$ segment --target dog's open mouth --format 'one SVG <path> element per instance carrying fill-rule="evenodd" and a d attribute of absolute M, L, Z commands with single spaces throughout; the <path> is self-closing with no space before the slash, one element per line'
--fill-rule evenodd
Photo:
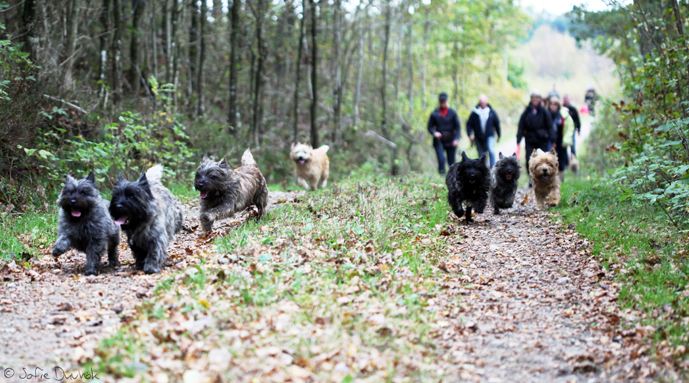
<path fill-rule="evenodd" d="M 474 181 L 473 179 L 468 181 L 472 184 L 476 183 L 475 182 L 475 180 Z"/>
<path fill-rule="evenodd" d="M 305 165 L 306 160 L 304 159 L 300 159 L 299 158 L 298 163 L 303 165 L 304 163 Z"/>
<path fill-rule="evenodd" d="M 127 215 L 125 215 L 114 221 L 115 224 L 120 226 L 125 225 L 129 223 L 129 216 Z"/>
<path fill-rule="evenodd" d="M 542 180 L 543 180 L 545 181 L 549 179 L 549 176 L 547 175 L 543 175 L 541 176 Z"/>
<path fill-rule="evenodd" d="M 208 191 L 201 191 L 200 194 L 200 198 L 203 199 L 207 198 L 208 194 Z"/>
<path fill-rule="evenodd" d="M 505 174 L 505 178 L 508 180 L 511 180 L 512 178 L 512 174 Z"/>
<path fill-rule="evenodd" d="M 72 209 L 71 212 L 71 214 L 72 216 L 77 218 L 81 216 L 82 212 L 81 211 L 76 209 Z"/>

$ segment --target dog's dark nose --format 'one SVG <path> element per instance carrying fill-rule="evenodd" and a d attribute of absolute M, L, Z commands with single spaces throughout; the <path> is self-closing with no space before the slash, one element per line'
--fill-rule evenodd
<path fill-rule="evenodd" d="M 123 206 L 120 204 L 116 204 L 116 208 L 121 209 Z"/>
<path fill-rule="evenodd" d="M 199 182 L 198 183 L 199 188 L 202 188 L 204 186 L 204 182 L 201 181 Z"/>
<path fill-rule="evenodd" d="M 72 199 L 69 201 L 73 204 L 75 204 L 77 202 L 76 199 Z"/>

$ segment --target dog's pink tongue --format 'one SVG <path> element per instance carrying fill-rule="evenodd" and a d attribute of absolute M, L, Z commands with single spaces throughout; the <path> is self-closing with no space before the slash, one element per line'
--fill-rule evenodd
<path fill-rule="evenodd" d="M 120 226 L 125 224 L 127 222 L 128 218 L 129 217 L 125 215 L 125 216 L 119 218 L 118 220 L 114 221 L 115 224 L 120 225 Z"/>
<path fill-rule="evenodd" d="M 81 216 L 81 212 L 77 210 L 72 209 L 74 210 L 71 211 L 71 215 L 74 217 L 79 217 Z"/>
<path fill-rule="evenodd" d="M 200 198 L 205 199 L 207 197 L 208 193 L 208 191 L 204 191 L 200 193 Z"/>

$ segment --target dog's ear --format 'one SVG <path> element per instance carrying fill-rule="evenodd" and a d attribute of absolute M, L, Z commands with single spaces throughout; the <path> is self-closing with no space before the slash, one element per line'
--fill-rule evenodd
<path fill-rule="evenodd" d="M 219 167 L 227 169 L 231 169 L 228 163 L 227 162 L 225 157 L 224 156 L 218 164 Z"/>
<path fill-rule="evenodd" d="M 499 152 L 499 158 L 500 160 L 504 158 L 503 154 L 501 153 L 503 152 Z"/>
<path fill-rule="evenodd" d="M 118 175 L 117 182 L 120 183 L 124 181 L 125 180 L 121 172 Z"/>
<path fill-rule="evenodd" d="M 538 148 L 538 149 L 533 150 L 531 156 L 531 157 L 535 157 L 542 153 L 543 153 L 541 149 Z"/>
<path fill-rule="evenodd" d="M 470 160 L 469 159 L 467 155 L 466 155 L 465 151 L 462 151 L 461 155 L 462 159 L 462 161 Z"/>
<path fill-rule="evenodd" d="M 515 151 L 512 156 L 513 157 L 517 158 L 517 155 Z"/>
<path fill-rule="evenodd" d="M 205 154 L 202 159 L 202 162 L 208 162 L 209 160 L 209 158 L 207 154 Z"/>
<path fill-rule="evenodd" d="M 76 181 L 71 175 L 72 174 L 68 174 L 66 178 L 65 185 L 66 186 L 70 184 L 72 184 L 76 185 L 77 182 Z"/>
<path fill-rule="evenodd" d="M 551 154 L 557 156 L 557 152 L 555 148 L 553 148 L 548 152 Z"/>
<path fill-rule="evenodd" d="M 294 143 L 293 141 L 290 147 L 292 149 L 298 145 L 299 145 L 299 141 L 295 141 Z"/>
<path fill-rule="evenodd" d="M 486 154 L 485 152 L 480 156 L 479 161 L 483 164 L 487 163 L 486 162 Z"/>
<path fill-rule="evenodd" d="M 84 178 L 87 182 L 88 181 L 95 185 L 96 181 L 94 172 L 92 171 Z"/>
<path fill-rule="evenodd" d="M 145 170 L 138 179 L 137 182 L 141 184 L 143 186 L 148 186 L 148 181 Z"/>

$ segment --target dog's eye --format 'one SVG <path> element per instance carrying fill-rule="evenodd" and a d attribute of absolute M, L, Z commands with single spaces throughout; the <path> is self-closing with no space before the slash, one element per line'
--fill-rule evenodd
<path fill-rule="evenodd" d="M 79 193 L 84 196 L 87 194 L 83 191 L 80 191 Z"/>

